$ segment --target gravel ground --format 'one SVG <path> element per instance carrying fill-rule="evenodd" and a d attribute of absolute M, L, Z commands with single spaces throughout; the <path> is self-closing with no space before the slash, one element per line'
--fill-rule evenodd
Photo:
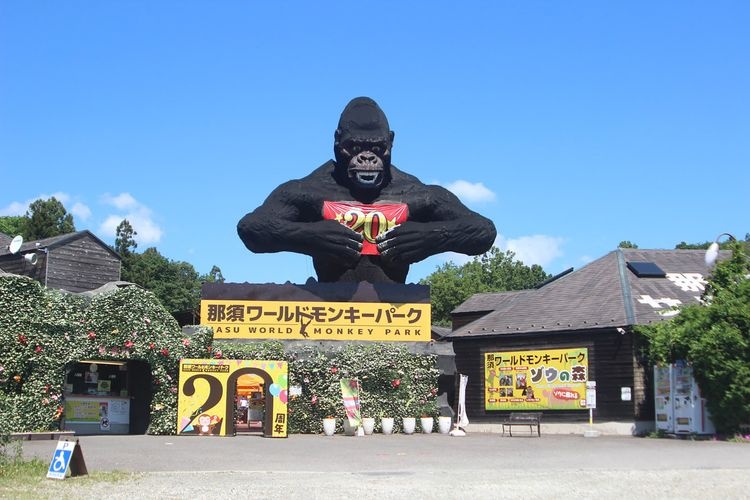
<path fill-rule="evenodd" d="M 750 498 L 750 445 L 743 443 L 614 437 L 551 436 L 502 438 L 496 435 L 471 434 L 463 439 L 436 435 L 344 437 L 298 436 L 277 440 L 240 436 L 233 438 L 208 438 L 161 436 L 84 437 L 80 441 L 89 472 L 119 470 L 134 473 L 129 478 L 112 483 L 84 481 L 77 478 L 46 482 L 28 498 L 214 498 L 323 499 L 356 497 L 360 499 L 525 498 L 730 498 Z M 24 442 L 24 454 L 49 460 L 56 442 Z"/>
<path fill-rule="evenodd" d="M 748 470 L 729 470 L 631 471 L 540 471 L 519 475 L 475 476 L 457 471 L 348 473 L 314 472 L 276 473 L 263 471 L 142 473 L 132 479 L 112 483 L 100 482 L 83 487 L 70 478 L 63 482 L 49 482 L 33 493 L 36 498 L 120 498 L 124 499 L 241 498 L 280 499 L 333 499 L 337 498 L 384 499 L 538 498 L 575 499 L 600 498 L 623 499 L 713 499 L 748 499 Z"/>

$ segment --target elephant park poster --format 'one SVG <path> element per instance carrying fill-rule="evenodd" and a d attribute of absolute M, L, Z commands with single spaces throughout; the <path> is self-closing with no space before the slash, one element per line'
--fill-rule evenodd
<path fill-rule="evenodd" d="M 569 348 L 526 351 L 496 352 L 485 353 L 485 410 L 555 410 L 586 409 L 585 399 L 588 376 L 588 348 Z"/>

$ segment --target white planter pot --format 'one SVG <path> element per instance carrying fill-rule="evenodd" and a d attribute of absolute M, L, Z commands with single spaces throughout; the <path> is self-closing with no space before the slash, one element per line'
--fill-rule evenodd
<path fill-rule="evenodd" d="M 434 418 L 432 417 L 421 417 L 420 420 L 420 425 L 423 433 L 432 433 L 434 425 Z"/>
<path fill-rule="evenodd" d="M 365 417 L 362 419 L 363 425 L 363 427 L 365 435 L 369 435 L 373 434 L 374 430 L 375 423 L 375 419 L 371 417 Z"/>
<path fill-rule="evenodd" d="M 416 418 L 414 417 L 403 417 L 403 432 L 406 434 L 413 434 L 416 428 Z"/>
<path fill-rule="evenodd" d="M 439 432 L 442 434 L 447 434 L 450 432 L 452 425 L 452 417 L 446 416 L 441 416 L 438 418 Z"/>
<path fill-rule="evenodd" d="M 323 420 L 323 431 L 326 436 L 334 436 L 336 429 L 336 418 L 327 418 Z"/>
<path fill-rule="evenodd" d="M 393 430 L 394 423 L 394 419 L 391 417 L 382 417 L 381 420 L 381 425 L 382 433 L 385 434 L 392 434 Z"/>

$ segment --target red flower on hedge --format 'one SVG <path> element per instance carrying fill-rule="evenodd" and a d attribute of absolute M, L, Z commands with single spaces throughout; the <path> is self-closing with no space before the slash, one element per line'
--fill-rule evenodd
<path fill-rule="evenodd" d="M 148 348 L 152 350 L 153 349 L 155 348 L 155 344 L 153 342 L 149 342 L 148 347 Z"/>
<path fill-rule="evenodd" d="M 338 368 L 334 366 L 330 368 L 330 373 L 335 374 L 337 373 L 338 369 Z"/>
<path fill-rule="evenodd" d="M 393 379 L 391 383 L 391 384 L 393 388 L 397 388 L 399 387 L 401 383 L 400 379 Z"/>
<path fill-rule="evenodd" d="M 25 335 L 21 334 L 19 334 L 18 337 L 18 342 L 25 346 L 28 345 L 28 341 Z"/>
<path fill-rule="evenodd" d="M 93 340 L 96 339 L 96 333 L 92 331 L 89 331 L 87 335 L 87 336 L 89 340 Z"/>
<path fill-rule="evenodd" d="M 169 350 L 167 348 L 163 348 L 160 350 L 160 354 L 166 357 L 167 356 L 169 355 Z"/>
<path fill-rule="evenodd" d="M 317 403 L 318 399 L 317 395 L 313 395 L 311 399 L 311 404 L 314 405 Z"/>
<path fill-rule="evenodd" d="M 124 343 L 125 348 L 129 349 L 133 347 L 134 345 L 134 343 L 132 341 L 128 340 Z"/>
<path fill-rule="evenodd" d="M 36 345 L 34 349 L 34 352 L 38 354 L 42 352 L 43 349 L 42 346 L 38 345 Z"/>
<path fill-rule="evenodd" d="M 217 350 L 214 354 L 214 358 L 218 359 L 222 357 L 223 355 L 222 351 L 221 350 Z"/>

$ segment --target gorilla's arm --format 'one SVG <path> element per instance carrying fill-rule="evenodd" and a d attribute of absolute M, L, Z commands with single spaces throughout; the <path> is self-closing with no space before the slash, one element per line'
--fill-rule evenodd
<path fill-rule="evenodd" d="M 471 255 L 478 255 L 490 249 L 496 237 L 496 231 L 493 223 L 488 219 L 470 210 L 462 204 L 458 198 L 447 190 L 438 186 L 425 186 L 422 198 L 415 203 L 409 220 L 377 238 L 378 248 L 384 261 L 411 263 L 419 261 L 435 254 L 451 251 Z"/>
<path fill-rule="evenodd" d="M 362 246 L 362 235 L 333 220 L 321 220 L 320 209 L 311 198 L 309 191 L 315 187 L 301 181 L 289 181 L 276 188 L 259 208 L 244 216 L 239 222 L 237 228 L 238 233 L 245 246 L 253 252 L 264 253 L 288 251 L 310 255 L 314 258 L 335 258 L 348 265 L 352 265 L 359 259 Z"/>

